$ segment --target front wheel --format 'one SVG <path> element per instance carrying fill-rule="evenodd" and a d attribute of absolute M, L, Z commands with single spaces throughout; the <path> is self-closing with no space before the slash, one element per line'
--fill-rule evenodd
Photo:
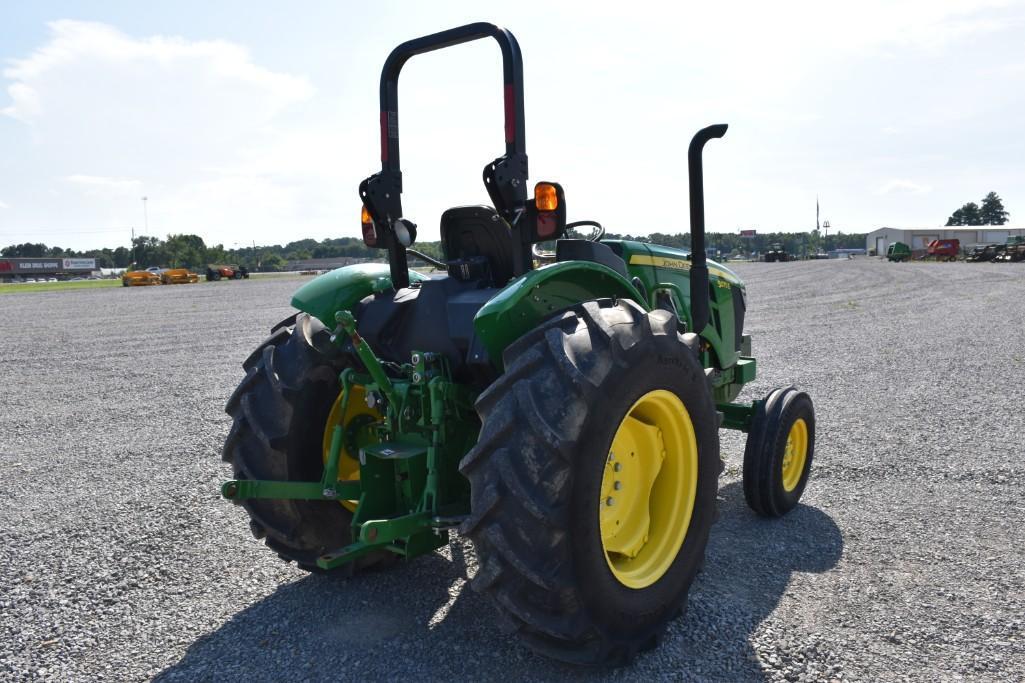
<path fill-rule="evenodd" d="M 625 665 L 638 651 L 654 647 L 670 619 L 682 613 L 691 583 L 702 564 L 715 509 L 720 462 L 716 412 L 707 378 L 698 360 L 696 335 L 680 335 L 676 317 L 665 310 L 646 312 L 632 302 L 602 300 L 577 306 L 536 328 L 505 350 L 505 372 L 476 402 L 483 426 L 478 443 L 464 458 L 459 468 L 472 484 L 471 516 L 462 529 L 474 542 L 481 564 L 472 586 L 490 596 L 506 626 L 539 653 L 564 661 L 589 665 Z"/>
<path fill-rule="evenodd" d="M 784 515 L 797 505 L 808 481 L 814 453 L 815 429 L 814 408 L 810 396 L 791 387 L 772 391 L 758 406 L 749 432 L 744 456 L 743 485 L 746 501 L 753 510 L 762 516 L 777 517 Z"/>

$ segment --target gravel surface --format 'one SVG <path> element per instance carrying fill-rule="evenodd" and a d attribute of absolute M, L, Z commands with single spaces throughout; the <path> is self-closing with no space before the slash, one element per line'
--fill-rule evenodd
<path fill-rule="evenodd" d="M 721 512 L 685 618 L 674 622 L 664 643 L 628 668 L 609 672 L 582 671 L 544 661 L 498 631 L 489 604 L 465 585 L 476 564 L 471 546 L 459 540 L 436 554 L 390 570 L 349 579 L 311 576 L 281 562 L 250 535 L 243 511 L 218 498 L 218 485 L 231 474 L 218 456 L 230 423 L 221 408 L 241 376 L 240 363 L 274 323 L 286 316 L 297 278 L 267 278 L 186 286 L 15 294 L 0 300 L 7 338 L 0 348 L 0 680 L 347 680 L 422 679 L 831 680 L 1022 680 L 1025 676 L 1025 475 L 1021 466 L 1025 385 L 1025 268 L 1015 264 L 891 264 L 864 260 L 736 265 L 749 286 L 748 332 L 754 335 L 760 377 L 743 395 L 751 399 L 790 382 L 810 392 L 817 406 L 818 438 L 813 476 L 801 506 L 784 519 L 765 522 L 746 509 L 739 481 L 743 440 L 724 431 Z"/>

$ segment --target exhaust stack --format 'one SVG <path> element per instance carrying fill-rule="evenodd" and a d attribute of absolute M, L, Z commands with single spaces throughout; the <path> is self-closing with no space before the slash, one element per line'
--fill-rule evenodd
<path fill-rule="evenodd" d="M 703 146 L 711 139 L 724 137 L 728 124 L 716 124 L 700 130 L 695 134 L 689 146 L 688 158 L 690 208 L 691 249 L 690 300 L 693 332 L 700 334 L 709 322 L 709 281 L 706 261 L 702 157 Z"/>

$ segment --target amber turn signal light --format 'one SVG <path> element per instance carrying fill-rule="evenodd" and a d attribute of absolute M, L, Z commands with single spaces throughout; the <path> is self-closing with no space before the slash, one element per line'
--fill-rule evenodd
<path fill-rule="evenodd" d="M 362 233 L 364 243 L 369 247 L 376 247 L 378 239 L 375 226 L 372 218 L 366 206 L 363 204 L 361 214 Z"/>
<path fill-rule="evenodd" d="M 555 211 L 558 207 L 558 196 L 556 186 L 550 183 L 538 183 L 535 187 L 534 191 L 535 197 L 535 204 L 538 211 Z"/>

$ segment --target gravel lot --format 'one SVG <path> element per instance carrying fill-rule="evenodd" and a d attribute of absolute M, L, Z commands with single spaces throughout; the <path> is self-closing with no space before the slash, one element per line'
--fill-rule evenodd
<path fill-rule="evenodd" d="M 744 395 L 751 399 L 791 381 L 812 394 L 819 417 L 815 469 L 802 505 L 783 520 L 763 521 L 747 511 L 739 481 L 743 439 L 725 431 L 720 517 L 686 617 L 673 623 L 666 641 L 630 668 L 608 672 L 580 671 L 544 661 L 498 631 L 486 601 L 464 585 L 476 562 L 470 545 L 457 540 L 445 551 L 387 571 L 346 580 L 306 574 L 281 562 L 250 536 L 243 511 L 218 498 L 218 484 L 230 474 L 218 455 L 230 423 L 221 408 L 242 375 L 240 363 L 274 323 L 286 316 L 297 278 L 267 278 L 186 286 L 15 294 L 0 300 L 7 338 L 0 349 L 0 680 L 377 680 L 390 679 L 861 680 L 1022 680 L 1025 676 L 1025 477 L 1021 463 L 1025 433 L 1025 268 L 1017 264 L 890 264 L 864 258 L 848 261 L 737 265 L 749 286 L 749 332 L 754 335 L 760 377 Z"/>

